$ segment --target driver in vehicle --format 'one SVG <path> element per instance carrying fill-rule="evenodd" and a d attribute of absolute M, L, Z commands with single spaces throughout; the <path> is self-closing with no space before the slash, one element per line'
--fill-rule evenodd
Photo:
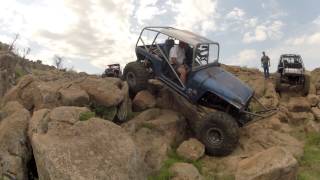
<path fill-rule="evenodd" d="M 180 75 L 180 78 L 183 84 L 187 83 L 186 82 L 186 80 L 188 68 L 185 64 L 186 54 L 186 50 L 188 45 L 184 42 L 183 41 L 179 41 L 179 45 L 175 45 L 170 49 L 169 58 L 170 62 L 176 70 Z"/>

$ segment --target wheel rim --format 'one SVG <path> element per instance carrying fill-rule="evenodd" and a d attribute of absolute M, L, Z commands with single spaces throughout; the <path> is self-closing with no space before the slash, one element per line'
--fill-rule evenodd
<path fill-rule="evenodd" d="M 128 72 L 126 76 L 126 79 L 129 85 L 132 87 L 136 85 L 136 77 L 134 73 L 132 72 Z"/>
<path fill-rule="evenodd" d="M 207 138 L 206 138 L 209 143 L 211 144 L 218 145 L 222 143 L 224 138 L 223 139 L 222 131 L 219 129 L 215 128 L 211 128 L 207 130 L 206 135 Z"/>

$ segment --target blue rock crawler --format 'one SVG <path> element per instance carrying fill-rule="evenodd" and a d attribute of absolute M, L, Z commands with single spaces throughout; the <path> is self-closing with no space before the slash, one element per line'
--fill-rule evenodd
<path fill-rule="evenodd" d="M 196 106 L 202 106 L 215 110 L 203 117 L 196 123 L 195 130 L 197 138 L 205 145 L 207 154 L 220 156 L 229 154 L 234 150 L 238 143 L 239 137 L 239 128 L 250 121 L 247 114 L 249 114 L 248 107 L 250 102 L 254 95 L 254 91 L 247 85 L 232 74 L 221 68 L 218 61 L 219 57 L 219 44 L 206 38 L 187 31 L 169 27 L 147 27 L 142 30 L 137 42 L 136 49 L 137 61 L 128 63 L 124 70 L 124 79 L 128 82 L 131 92 L 135 93 L 146 88 L 149 78 L 155 78 L 160 80 L 171 89 L 186 99 L 192 104 Z M 189 67 L 187 81 L 184 85 L 170 62 L 169 57 L 170 49 L 180 41 L 182 41 L 188 44 L 186 51 L 186 57 L 185 64 Z M 146 36 L 151 34 L 151 37 Z"/>

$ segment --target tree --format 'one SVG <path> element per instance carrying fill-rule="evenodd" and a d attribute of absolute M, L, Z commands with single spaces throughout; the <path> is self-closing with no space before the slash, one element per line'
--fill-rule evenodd
<path fill-rule="evenodd" d="M 31 48 L 27 47 L 29 48 L 24 48 L 22 51 L 22 58 L 25 59 L 28 54 L 29 56 L 30 51 L 31 53 Z"/>
<path fill-rule="evenodd" d="M 15 49 L 15 44 L 18 39 L 19 39 L 20 35 L 21 34 L 16 33 L 18 34 L 15 34 L 15 36 L 13 40 L 8 49 L 10 51 L 8 52 L 13 52 Z"/>
<path fill-rule="evenodd" d="M 64 60 L 62 56 L 56 55 L 55 55 L 53 59 L 54 66 L 58 69 L 62 69 L 63 68 L 63 64 Z"/>

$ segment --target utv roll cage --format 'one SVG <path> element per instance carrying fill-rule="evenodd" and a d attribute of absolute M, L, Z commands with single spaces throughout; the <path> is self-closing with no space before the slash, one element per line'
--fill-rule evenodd
<path fill-rule="evenodd" d="M 278 68 L 280 70 L 284 68 L 289 68 L 300 69 L 304 69 L 304 65 L 302 59 L 300 55 L 292 54 L 283 54 L 285 55 L 281 55 L 280 58 Z"/>
<path fill-rule="evenodd" d="M 174 46 L 174 39 L 176 39 L 184 42 L 194 47 L 193 49 L 193 53 L 192 62 L 195 60 L 196 56 L 197 47 L 201 45 L 208 45 L 207 49 L 211 43 L 212 44 L 216 45 L 218 50 L 216 60 L 212 63 L 207 62 L 207 64 L 213 64 L 218 62 L 220 54 L 220 46 L 218 42 L 215 42 L 203 37 L 188 31 L 178 29 L 171 27 L 164 27 L 155 26 L 151 27 L 146 27 L 142 30 L 136 43 L 136 48 L 139 48 L 139 44 L 140 40 L 142 43 L 144 48 L 148 51 L 150 51 L 150 47 L 155 46 L 157 47 L 163 57 L 168 61 L 168 60 L 165 55 L 168 55 L 169 53 L 170 48 Z M 145 31 L 149 31 L 157 33 L 154 37 L 152 43 L 149 45 L 146 44 L 142 37 Z M 163 51 L 160 46 L 156 43 L 157 37 L 161 34 L 165 35 L 169 37 L 165 43 L 164 45 L 167 46 Z M 198 56 L 199 60 L 203 60 L 203 56 Z"/>

